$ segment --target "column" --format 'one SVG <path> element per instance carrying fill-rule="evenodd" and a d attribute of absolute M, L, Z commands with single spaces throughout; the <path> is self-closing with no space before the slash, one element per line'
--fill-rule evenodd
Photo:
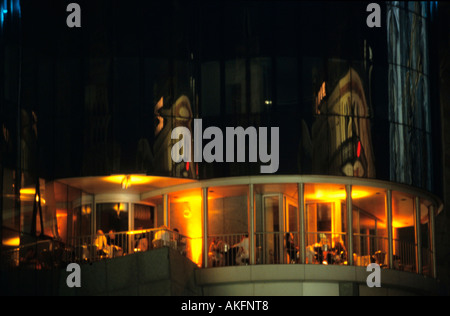
<path fill-rule="evenodd" d="M 388 242 L 388 248 L 389 268 L 392 269 L 393 267 L 393 241 L 392 220 L 392 192 L 391 190 L 387 190 L 386 195 L 386 212 L 387 212 L 386 216 L 387 222 Z"/>
<path fill-rule="evenodd" d="M 169 196 L 166 194 L 164 194 L 163 197 L 163 225 L 167 227 L 169 227 Z"/>
<path fill-rule="evenodd" d="M 249 227 L 249 242 L 250 250 L 249 248 L 250 254 L 250 265 L 256 264 L 255 263 L 255 221 L 254 223 L 255 216 L 254 195 L 254 184 L 249 184 L 249 191 L 248 195 L 249 203 L 248 212 L 249 212 L 248 216 L 249 220 L 248 219 Z"/>
<path fill-rule="evenodd" d="M 432 276 L 437 279 L 437 274 L 436 255 L 435 234 L 435 210 L 434 205 L 431 205 L 429 209 L 430 223 L 431 224 L 430 231 L 431 244 L 432 260 L 432 267 L 433 271 L 432 272 Z"/>
<path fill-rule="evenodd" d="M 202 219 L 203 223 L 202 228 L 203 234 L 203 267 L 206 268 L 208 267 L 208 250 L 209 252 L 208 245 L 208 188 L 202 188 L 202 208 L 203 214 Z"/>
<path fill-rule="evenodd" d="M 346 185 L 346 200 L 347 222 L 347 235 L 348 239 L 347 252 L 347 257 L 348 265 L 350 266 L 354 265 L 353 258 L 353 220 L 352 199 L 352 186 L 350 185 Z"/>
<path fill-rule="evenodd" d="M 298 183 L 298 202 L 299 216 L 297 216 L 298 220 L 299 233 L 300 237 L 299 243 L 300 253 L 300 262 L 301 264 L 305 264 L 306 260 L 306 254 L 305 233 L 305 226 L 304 205 L 304 183 Z"/>
<path fill-rule="evenodd" d="M 420 227 L 420 198 L 416 196 L 415 199 L 415 232 L 416 254 L 416 271 L 418 274 L 422 274 L 422 245 Z"/>

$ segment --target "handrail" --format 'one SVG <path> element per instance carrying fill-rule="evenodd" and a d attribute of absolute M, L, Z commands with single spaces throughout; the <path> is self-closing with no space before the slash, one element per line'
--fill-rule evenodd
<path fill-rule="evenodd" d="M 138 252 L 142 252 L 163 247 L 168 247 L 174 249 L 193 261 L 190 257 L 190 250 L 195 240 L 166 228 L 147 229 L 72 237 L 66 245 L 56 240 L 41 240 L 34 243 L 19 246 L 11 250 L 2 252 L 2 266 L 16 267 L 40 270 L 56 268 L 68 263 L 89 263 L 101 260 L 116 258 Z M 432 276 L 432 251 L 427 248 L 420 249 L 423 263 L 422 271 L 418 271 L 416 260 L 417 245 L 411 242 L 394 239 L 393 244 L 394 265 L 389 267 L 387 261 L 387 237 L 368 234 L 361 234 L 355 233 L 353 258 L 355 266 L 364 266 L 374 262 L 385 268 L 422 274 Z M 299 246 L 300 232 L 254 232 L 255 252 L 255 264 L 295 264 L 300 263 L 300 251 Z M 216 267 L 249 264 L 249 244 L 244 242 L 245 238 L 249 239 L 246 232 L 229 234 L 212 234 L 207 237 L 208 251 L 208 267 Z M 345 232 L 336 233 L 328 232 L 305 232 L 307 242 L 309 236 L 318 236 L 310 240 L 313 244 L 307 244 L 305 264 L 323 264 L 346 265 L 348 257 L 345 246 L 338 251 L 333 237 L 341 237 L 345 239 Z M 322 241 L 319 237 L 327 237 L 327 241 Z"/>
<path fill-rule="evenodd" d="M 175 231 L 164 228 L 147 229 L 118 232 L 103 233 L 72 238 L 68 244 L 72 249 L 72 262 L 92 262 L 104 259 L 110 259 L 138 252 L 144 252 L 153 249 L 164 247 L 168 247 L 177 250 L 183 255 L 188 255 L 187 251 L 190 246 L 190 237 L 182 235 Z"/>

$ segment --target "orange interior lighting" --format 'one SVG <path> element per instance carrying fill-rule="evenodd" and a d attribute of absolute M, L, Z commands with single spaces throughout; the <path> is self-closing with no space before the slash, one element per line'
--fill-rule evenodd
<path fill-rule="evenodd" d="M 130 235 L 141 234 L 146 233 L 152 231 L 149 229 L 145 229 L 147 230 L 138 230 L 128 231 L 127 234 Z"/>
<path fill-rule="evenodd" d="M 20 194 L 23 195 L 35 195 L 36 191 L 35 192 L 35 188 L 24 188 L 20 189 Z"/>
<path fill-rule="evenodd" d="M 188 196 L 176 198 L 173 199 L 173 202 L 178 203 L 200 203 L 200 207 L 203 199 L 202 196 L 198 195 L 195 196 Z M 210 200 L 214 198 L 208 195 L 208 200 Z"/>
<path fill-rule="evenodd" d="M 308 200 L 333 201 L 336 200 L 345 200 L 347 196 L 346 192 L 345 190 L 331 191 L 324 190 L 318 189 L 315 193 L 305 194 L 305 198 Z M 353 190 L 352 191 L 352 199 L 358 199 L 366 197 L 370 195 L 368 191 L 357 189 Z"/>
<path fill-rule="evenodd" d="M 3 239 L 3 243 L 2 241 L 3 246 L 16 247 L 20 246 L 20 237 L 15 237 L 17 238 L 12 238 L 4 240 Z"/>
<path fill-rule="evenodd" d="M 124 203 L 117 203 L 119 204 L 115 204 L 113 208 L 116 212 L 119 211 L 125 211 L 126 209 L 126 204 Z"/>
<path fill-rule="evenodd" d="M 20 189 L 20 199 L 22 200 L 29 201 L 33 201 L 33 199 L 37 202 L 39 202 L 39 197 L 40 196 L 36 195 L 36 191 L 35 188 L 24 188 Z M 42 204 L 44 204 L 46 203 L 45 199 L 41 198 Z"/>
<path fill-rule="evenodd" d="M 67 217 L 67 211 L 65 210 L 57 210 L 56 213 L 56 217 L 59 218 L 63 217 Z"/>
<path fill-rule="evenodd" d="M 183 214 L 184 218 L 187 218 L 188 219 L 192 217 L 192 213 L 189 209 L 185 209 L 187 210 L 184 210 Z"/>
<path fill-rule="evenodd" d="M 201 195 L 188 195 L 184 196 L 181 196 L 172 200 L 175 203 L 186 203 L 183 213 L 183 218 L 185 222 L 185 227 L 186 231 L 185 233 L 191 240 L 189 252 L 189 256 L 192 261 L 198 265 L 202 264 L 201 263 L 202 247 L 202 239 L 203 235 L 202 226 L 202 202 L 203 200 Z"/>
<path fill-rule="evenodd" d="M 111 183 L 122 184 L 125 177 L 128 181 L 129 186 L 130 185 L 135 185 L 146 184 L 151 182 L 156 178 L 154 177 L 142 175 L 113 175 L 111 176 L 103 177 L 103 180 Z"/>

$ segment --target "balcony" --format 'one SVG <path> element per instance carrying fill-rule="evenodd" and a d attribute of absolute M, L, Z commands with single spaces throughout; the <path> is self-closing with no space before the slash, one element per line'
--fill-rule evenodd
<path fill-rule="evenodd" d="M 98 234 L 73 238 L 67 245 L 55 240 L 45 240 L 22 246 L 2 253 L 2 267 L 38 270 L 49 270 L 63 267 L 69 263 L 90 264 L 98 261 L 115 259 L 137 253 L 145 252 L 163 248 L 169 248 L 190 260 L 194 261 L 192 249 L 194 242 L 202 244 L 203 240 L 195 240 L 176 231 L 165 228 L 151 229 L 104 234 L 101 230 Z M 224 267 L 275 264 L 302 264 L 301 252 L 298 246 L 299 232 L 273 233 L 264 233 L 260 232 L 254 234 L 255 247 L 254 264 L 250 259 L 248 234 L 225 234 L 208 236 L 207 240 L 208 248 L 208 262 L 204 267 Z M 329 233 L 332 238 L 328 238 L 326 233 L 314 233 L 320 237 L 320 242 L 308 246 L 305 250 L 305 264 L 316 265 L 327 265 L 348 266 L 348 252 L 342 245 L 342 235 Z M 371 246 L 372 254 L 353 254 L 354 265 L 365 267 L 371 263 L 377 263 L 382 268 L 388 268 L 389 264 L 386 256 L 387 246 L 387 239 L 374 236 L 354 235 L 355 239 Z M 391 269 L 416 273 L 416 245 L 398 240 L 394 240 L 394 263 Z M 431 254 L 428 249 L 422 247 L 422 258 L 424 258 L 423 271 L 425 276 L 429 270 L 429 265 Z"/>
<path fill-rule="evenodd" d="M 371 263 L 377 263 L 385 274 L 390 271 L 435 279 L 434 230 L 434 219 L 439 210 L 440 201 L 428 193 L 404 186 L 378 181 L 337 177 L 271 176 L 218 179 L 185 183 L 172 183 L 169 178 L 159 188 L 139 187 L 136 183 L 133 194 L 125 194 L 122 188 L 108 194 L 117 186 L 102 185 L 102 179 L 98 179 L 97 192 L 66 195 L 55 193 L 68 191 L 71 185 L 83 186 L 79 179 L 54 184 L 54 195 L 65 199 L 59 200 L 45 197 L 46 201 L 54 201 L 54 207 L 48 202 L 44 207 L 44 218 L 53 218 L 53 225 L 47 225 L 43 232 L 48 233 L 52 227 L 58 227 L 58 236 L 7 250 L 2 248 L 2 265 L 14 270 L 54 270 L 74 262 L 87 266 L 112 262 L 165 249 L 193 263 L 198 275 L 236 271 L 255 271 L 285 268 L 294 271 L 357 271 L 353 268 L 363 269 Z"/>

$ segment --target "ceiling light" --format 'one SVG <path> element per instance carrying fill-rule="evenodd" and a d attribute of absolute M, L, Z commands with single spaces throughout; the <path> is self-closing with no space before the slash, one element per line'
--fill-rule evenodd
<path fill-rule="evenodd" d="M 129 175 L 125 175 L 127 176 L 124 176 L 121 183 L 122 189 L 128 189 L 131 185 L 131 176 Z"/>

